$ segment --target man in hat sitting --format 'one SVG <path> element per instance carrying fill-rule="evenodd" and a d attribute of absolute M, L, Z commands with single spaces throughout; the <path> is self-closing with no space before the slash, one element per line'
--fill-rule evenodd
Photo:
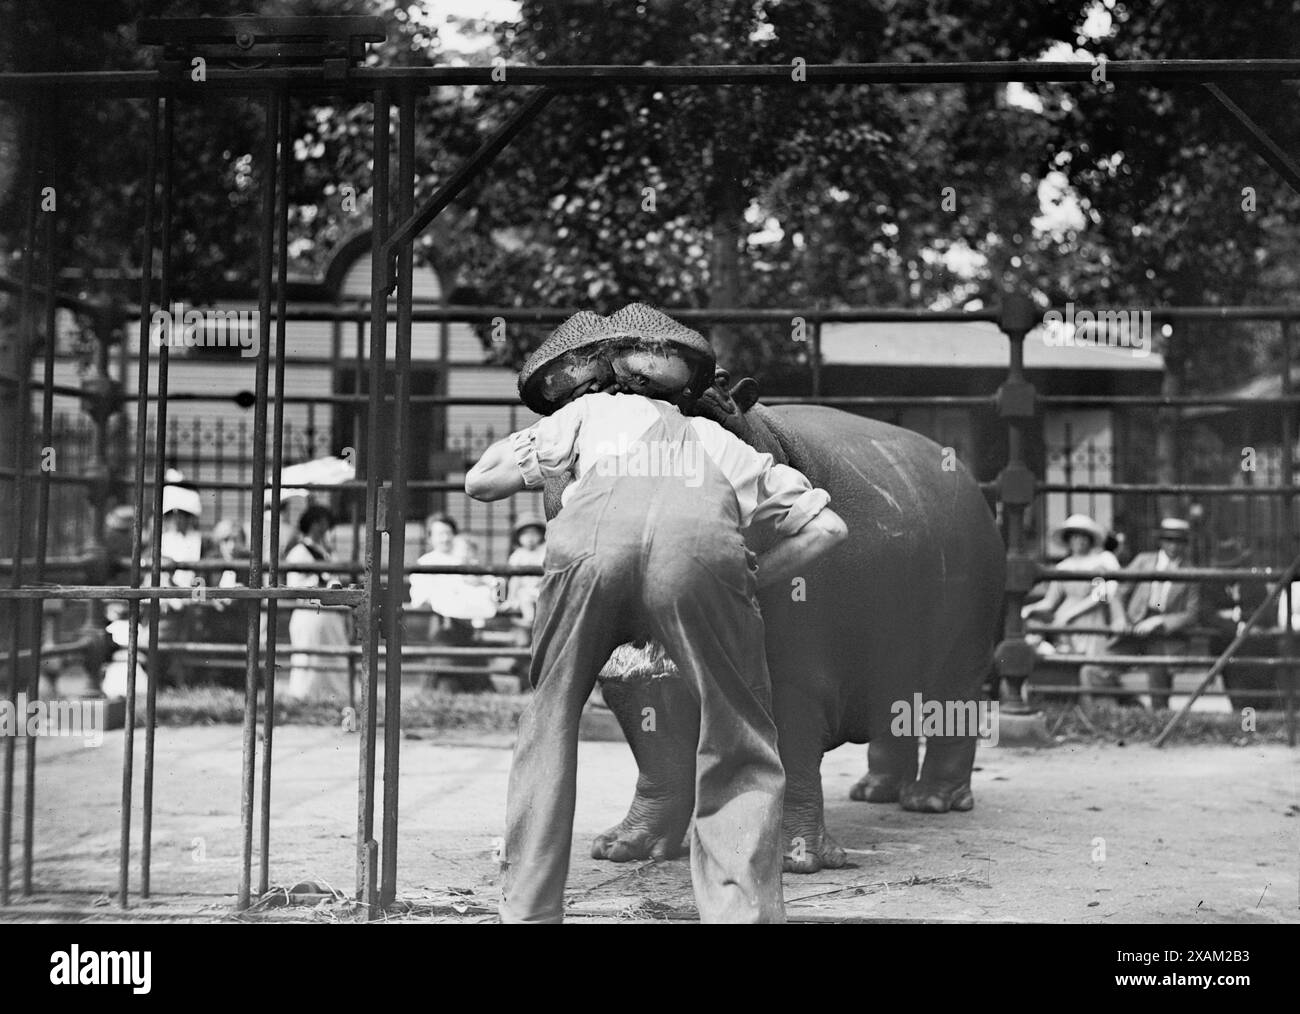
<path fill-rule="evenodd" d="M 1200 589 L 1196 582 L 1164 580 L 1146 580 L 1129 585 L 1125 610 L 1129 625 L 1126 635 L 1117 641 L 1111 650 L 1117 654 L 1173 655 L 1185 653 L 1185 642 L 1172 635 L 1196 623 L 1200 607 Z M 1191 526 L 1184 519 L 1164 518 L 1157 530 L 1159 550 L 1138 553 L 1125 570 L 1130 572 L 1171 571 L 1185 566 Z M 1168 706 L 1172 675 L 1169 665 L 1155 664 L 1149 667 L 1152 709 L 1162 709 Z M 1095 686 L 1118 687 L 1119 678 L 1114 666 L 1088 665 L 1081 668 L 1081 682 L 1084 687 Z M 1120 582 L 1121 596 L 1125 586 Z"/>
<path fill-rule="evenodd" d="M 664 645 L 701 702 L 690 870 L 702 922 L 783 922 L 781 827 L 784 773 L 778 753 L 757 586 L 788 579 L 844 537 L 846 527 L 804 475 L 751 448 L 712 420 L 684 415 L 676 404 L 700 395 L 714 373 L 713 353 L 703 337 L 651 308 L 634 304 L 606 319 L 585 311 L 565 321 L 524 366 L 520 379 L 521 397 L 545 419 L 491 446 L 466 477 L 466 493 L 480 500 L 497 500 L 573 471 L 577 479 L 563 491 L 563 509 L 548 527 L 544 570 L 533 631 L 530 679 L 536 691 L 521 722 L 509 783 L 501 917 L 506 922 L 561 922 L 574 816 L 578 727 L 583 706 L 612 650 L 630 640 L 653 638 Z M 782 538 L 753 565 L 742 534 L 755 523 L 771 524 Z"/>

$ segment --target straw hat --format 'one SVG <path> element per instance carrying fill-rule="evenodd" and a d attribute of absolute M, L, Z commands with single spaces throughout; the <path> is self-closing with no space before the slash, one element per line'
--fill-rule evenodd
<path fill-rule="evenodd" d="M 711 346 L 701 334 L 679 323 L 660 311 L 641 303 L 632 303 L 606 318 L 590 311 L 582 311 L 565 320 L 526 361 L 519 375 L 518 387 L 521 398 L 527 406 L 542 415 L 552 414 L 577 388 L 594 381 L 603 385 L 614 378 L 607 353 L 623 348 L 669 346 L 690 364 L 691 374 L 687 386 L 698 395 L 711 383 L 716 364 Z"/>
<path fill-rule="evenodd" d="M 1187 521 L 1179 518 L 1166 517 L 1162 519 L 1155 531 L 1160 539 L 1171 539 L 1185 542 L 1190 540 L 1190 526 Z"/>
<path fill-rule="evenodd" d="M 1094 547 L 1100 547 L 1105 541 L 1105 530 L 1087 514 L 1077 513 L 1069 516 L 1054 533 L 1055 537 L 1063 543 L 1067 542 L 1069 535 L 1076 532 L 1086 534 L 1092 538 Z"/>
<path fill-rule="evenodd" d="M 162 511 L 164 515 L 173 511 L 180 511 L 191 515 L 198 519 L 201 515 L 201 500 L 198 492 L 181 486 L 170 485 L 164 487 L 162 497 Z"/>

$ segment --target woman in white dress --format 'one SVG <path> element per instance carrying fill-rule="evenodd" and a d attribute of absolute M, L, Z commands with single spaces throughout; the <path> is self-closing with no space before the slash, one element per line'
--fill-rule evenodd
<path fill-rule="evenodd" d="M 342 654 L 321 654 L 312 650 L 318 648 L 344 649 L 350 645 L 346 608 L 322 606 L 318 600 L 295 601 L 289 626 L 290 640 L 293 648 L 287 692 L 288 697 L 323 701 L 342 706 L 350 702 L 347 656 Z M 329 563 L 332 559 L 327 543 L 327 535 L 333 523 L 333 516 L 325 506 L 314 505 L 305 509 L 298 522 L 299 540 L 285 556 L 286 585 L 293 588 L 316 589 L 342 586 L 332 574 L 320 572 L 305 572 L 288 569 L 298 564 Z"/>
<path fill-rule="evenodd" d="M 427 607 L 433 612 L 428 637 L 434 643 L 465 645 L 472 643 L 474 621 L 480 623 L 496 614 L 498 605 L 492 582 L 479 575 L 451 574 L 412 574 L 410 580 L 410 602 L 413 607 Z M 476 564 L 478 560 L 473 545 L 459 533 L 454 519 L 444 514 L 434 514 L 426 520 L 426 537 L 428 549 L 416 562 L 420 566 Z"/>
<path fill-rule="evenodd" d="M 1086 632 L 1056 634 L 1045 649 L 1090 656 L 1103 654 L 1112 636 L 1123 632 L 1127 626 L 1127 619 L 1117 589 L 1117 582 L 1098 577 L 1076 580 L 1055 580 L 1050 583 L 1043 599 L 1023 608 L 1022 615 L 1027 619 L 1043 619 L 1048 626 L 1059 627 L 1107 628 L 1114 633 Z M 1104 530 L 1088 515 L 1075 514 L 1070 516 L 1054 535 L 1069 548 L 1069 555 L 1055 566 L 1059 569 L 1085 571 L 1120 571 L 1120 565 L 1114 554 L 1104 548 Z"/>

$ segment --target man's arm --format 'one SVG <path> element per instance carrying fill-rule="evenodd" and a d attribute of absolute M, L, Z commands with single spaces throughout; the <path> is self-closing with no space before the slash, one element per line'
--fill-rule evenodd
<path fill-rule="evenodd" d="M 466 475 L 465 488 L 466 494 L 477 500 L 488 502 L 501 500 L 527 488 L 525 478 L 516 460 L 511 438 L 507 437 L 493 443 Z"/>
<path fill-rule="evenodd" d="M 847 537 L 847 525 L 832 509 L 824 508 L 794 535 L 781 539 L 770 549 L 758 558 L 757 584 L 761 588 L 783 583 L 796 576 L 815 560 Z"/>
<path fill-rule="evenodd" d="M 1196 582 L 1188 583 L 1184 607 L 1176 612 L 1165 614 L 1162 618 L 1161 626 L 1165 632 L 1177 632 L 1195 623 L 1200 611 L 1200 587 Z"/>
<path fill-rule="evenodd" d="M 466 494 L 480 501 L 498 501 L 526 489 L 543 487 L 545 476 L 561 475 L 574 468 L 577 435 L 592 401 L 609 395 L 589 395 L 570 402 L 525 430 L 520 430 L 494 443 L 465 476 Z"/>

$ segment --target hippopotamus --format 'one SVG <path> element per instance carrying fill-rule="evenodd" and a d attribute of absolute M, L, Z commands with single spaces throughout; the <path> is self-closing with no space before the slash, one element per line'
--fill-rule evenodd
<path fill-rule="evenodd" d="M 824 753 L 847 742 L 867 744 L 868 773 L 850 790 L 855 801 L 900 803 L 907 810 L 932 813 L 972 809 L 971 777 L 976 737 L 928 737 L 918 778 L 918 739 L 909 727 L 902 736 L 891 733 L 896 701 L 974 701 L 990 671 L 1003 608 L 1006 554 L 988 502 L 968 469 L 947 449 L 912 431 L 833 408 L 804 405 L 769 407 L 757 403 L 757 384 L 748 378 L 734 385 L 721 369 L 693 411 L 714 419 L 756 448 L 799 470 L 831 495 L 831 505 L 849 526 L 848 539 L 790 583 L 759 592 L 780 752 L 787 778 L 783 826 L 786 872 L 809 873 L 846 864 L 845 851 L 826 833 L 820 765 Z M 672 677 L 621 679 L 610 664 L 601 675 L 602 693 L 628 740 L 640 770 L 634 797 L 624 821 L 594 839 L 592 857 L 617 861 L 679 857 L 692 813 L 698 710 L 683 681 Z M 557 514 L 562 481 L 547 489 L 547 516 Z"/>

